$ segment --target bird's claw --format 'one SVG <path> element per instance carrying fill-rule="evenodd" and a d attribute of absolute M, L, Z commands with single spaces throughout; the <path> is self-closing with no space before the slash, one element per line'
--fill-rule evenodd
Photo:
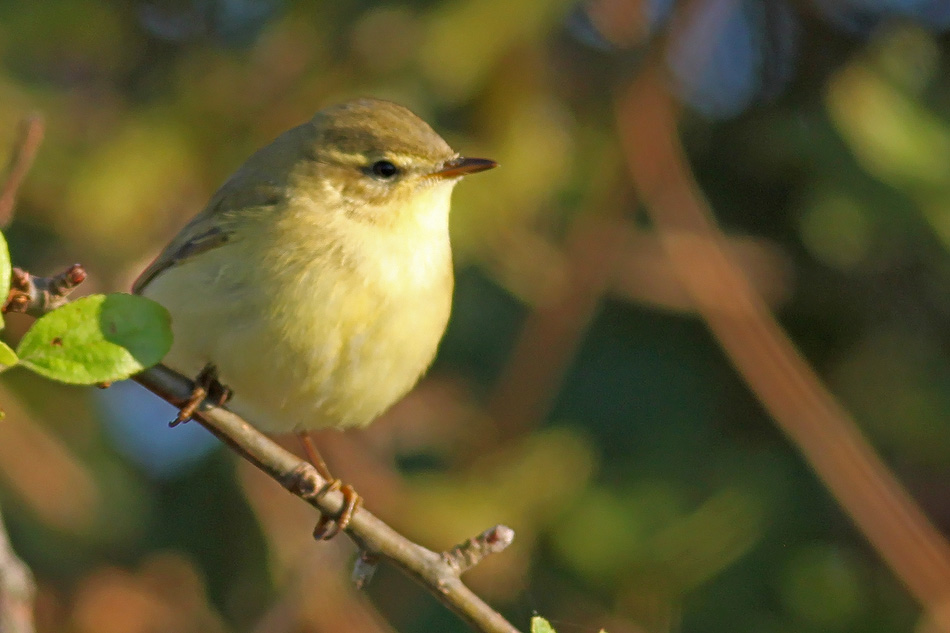
<path fill-rule="evenodd" d="M 205 400 L 209 400 L 218 406 L 222 406 L 232 397 L 233 393 L 231 389 L 219 382 L 217 369 L 214 365 L 209 363 L 199 373 L 195 380 L 195 385 L 188 400 L 180 409 L 175 419 L 168 424 L 171 428 L 190 420 Z"/>
<path fill-rule="evenodd" d="M 314 529 L 314 538 L 318 540 L 329 540 L 336 536 L 340 531 L 346 529 L 350 522 L 354 513 L 362 504 L 362 499 L 350 485 L 341 485 L 340 479 L 335 479 L 327 484 L 320 494 L 322 496 L 333 490 L 340 490 L 344 498 L 344 504 L 338 516 L 332 517 L 323 513 Z"/>

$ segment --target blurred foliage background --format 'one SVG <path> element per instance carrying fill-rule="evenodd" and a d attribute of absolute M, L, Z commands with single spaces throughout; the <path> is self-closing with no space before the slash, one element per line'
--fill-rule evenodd
<path fill-rule="evenodd" d="M 950 292 L 950 5 L 943 0 L 517 0 L 412 0 L 405 2 L 270 0 L 51 0 L 36 2 L 1 1 L 0 6 L 0 148 L 12 145 L 20 118 L 34 110 L 46 117 L 46 137 L 8 233 L 15 265 L 49 275 L 78 260 L 91 272 L 85 291 L 124 290 L 164 243 L 252 151 L 324 106 L 361 94 L 393 99 L 414 109 L 464 154 L 495 158 L 503 167 L 457 188 L 452 225 L 458 281 L 452 322 L 432 372 L 409 397 L 368 430 L 319 437 L 333 470 L 363 493 L 368 507 L 412 539 L 441 550 L 500 522 L 516 529 L 516 544 L 467 575 L 471 586 L 522 628 L 539 611 L 561 632 L 903 632 L 923 629 L 919 608 L 750 394 L 696 314 L 634 196 L 618 140 L 615 98 L 647 64 L 661 64 L 683 105 L 680 133 L 698 183 L 729 237 L 729 250 L 804 353 L 939 528 L 950 532 Z M 364 594 L 347 584 L 355 548 L 343 537 L 325 545 L 310 540 L 315 513 L 237 459 L 194 423 L 170 430 L 171 409 L 131 383 L 100 390 L 67 388 L 15 370 L 0 379 L 0 503 L 15 548 L 37 574 L 39 631 L 89 633 L 172 631 L 336 632 L 463 631 L 465 627 L 413 582 L 384 567 Z M 11 317 L 7 338 L 16 339 L 28 322 Z"/>

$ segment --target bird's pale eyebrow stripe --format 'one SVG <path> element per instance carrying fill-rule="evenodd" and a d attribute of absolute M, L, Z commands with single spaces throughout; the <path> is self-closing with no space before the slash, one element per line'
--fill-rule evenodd
<path fill-rule="evenodd" d="M 400 153 L 386 152 L 378 155 L 372 154 L 368 154 L 343 152 L 336 150 L 329 149 L 322 152 L 320 158 L 321 162 L 331 163 L 361 167 L 371 164 L 377 160 L 389 160 L 399 167 L 404 167 L 412 163 L 414 158 L 408 154 Z"/>

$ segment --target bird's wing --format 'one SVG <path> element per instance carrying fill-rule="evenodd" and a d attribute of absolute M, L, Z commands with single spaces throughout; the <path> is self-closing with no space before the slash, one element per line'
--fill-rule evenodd
<path fill-rule="evenodd" d="M 261 185 L 242 188 L 232 186 L 229 181 L 218 191 L 205 209 L 192 219 L 140 275 L 132 285 L 133 294 L 141 294 L 148 284 L 164 271 L 201 254 L 239 239 L 236 228 L 242 218 L 246 219 L 248 213 L 263 212 L 277 205 L 283 196 L 280 188 L 269 185 Z"/>
<path fill-rule="evenodd" d="M 133 284 L 132 289 L 133 294 L 141 294 L 144 289 L 154 278 L 167 269 L 177 265 L 197 255 L 222 245 L 229 241 L 231 233 L 219 226 L 214 226 L 206 222 L 204 227 L 199 225 L 193 220 L 159 255 L 140 275 Z"/>

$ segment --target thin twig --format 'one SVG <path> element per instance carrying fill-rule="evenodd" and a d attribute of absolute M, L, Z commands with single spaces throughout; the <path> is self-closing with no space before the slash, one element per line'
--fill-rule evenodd
<path fill-rule="evenodd" d="M 477 630 L 487 633 L 515 633 L 517 629 L 473 593 L 460 579 L 460 572 L 447 563 L 441 555 L 408 540 L 362 507 L 354 516 L 345 531 L 363 551 L 387 560 L 425 586 L 439 599 Z M 325 514 L 336 515 L 343 509 L 343 495 L 337 491 L 321 494 L 328 482 L 320 477 L 315 468 L 279 446 L 234 413 L 206 402 L 205 406 L 196 413 L 196 419 L 236 452 L 284 486 L 288 490 Z M 192 382 L 160 364 L 135 377 L 137 382 L 174 405 L 180 406 L 188 400 L 193 388 Z"/>
<path fill-rule="evenodd" d="M 502 551 L 510 545 L 514 538 L 514 531 L 509 527 L 502 525 L 496 525 L 477 536 L 469 539 L 442 554 L 443 559 L 456 573 L 460 574 L 480 563 L 488 555 Z"/>
<path fill-rule="evenodd" d="M 13 268 L 10 292 L 2 308 L 2 313 L 17 312 L 25 313 L 37 318 L 66 303 L 70 294 L 88 277 L 85 269 L 79 264 L 75 264 L 54 277 L 36 277 L 19 268 Z"/>
<path fill-rule="evenodd" d="M 17 193 L 32 164 L 44 136 L 45 126 L 43 119 L 40 115 L 34 114 L 26 117 L 21 121 L 17 140 L 14 145 L 6 171 L 6 175 L 3 184 L 0 188 L 0 227 L 8 226 L 12 218 Z"/>

